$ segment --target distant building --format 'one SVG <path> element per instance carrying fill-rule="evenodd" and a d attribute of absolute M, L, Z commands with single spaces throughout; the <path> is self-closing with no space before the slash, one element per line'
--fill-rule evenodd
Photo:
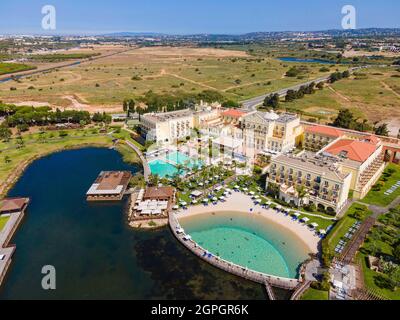
<path fill-rule="evenodd" d="M 105 171 L 101 172 L 96 180 L 90 188 L 87 193 L 87 201 L 117 201 L 122 199 L 127 188 L 130 180 L 132 176 L 131 172 L 127 171 Z"/>
<path fill-rule="evenodd" d="M 0 215 L 5 215 L 24 211 L 29 203 L 29 198 L 9 198 L 1 201 L 0 202 Z"/>

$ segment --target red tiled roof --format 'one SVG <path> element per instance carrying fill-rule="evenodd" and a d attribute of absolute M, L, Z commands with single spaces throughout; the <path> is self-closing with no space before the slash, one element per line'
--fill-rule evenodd
<path fill-rule="evenodd" d="M 24 206 L 26 204 L 30 201 L 29 200 L 28 198 L 13 198 L 9 199 L 6 199 L 0 203 L 0 212 L 5 212 L 21 210 Z"/>
<path fill-rule="evenodd" d="M 145 191 L 144 197 L 145 199 L 152 198 L 166 197 L 171 198 L 174 196 L 175 190 L 173 187 L 148 187 Z"/>
<path fill-rule="evenodd" d="M 223 112 L 222 115 L 225 116 L 237 118 L 239 118 L 246 114 L 247 113 L 234 109 L 230 109 L 228 110 Z"/>
<path fill-rule="evenodd" d="M 345 134 L 340 130 L 333 127 L 321 126 L 308 126 L 310 127 L 306 127 L 305 131 L 308 133 L 311 133 L 320 134 L 332 137 L 340 137 Z"/>
<path fill-rule="evenodd" d="M 376 143 L 372 143 L 363 141 L 344 139 L 338 141 L 328 148 L 325 152 L 338 156 L 342 156 L 348 159 L 353 160 L 359 162 L 365 162 L 375 151 L 377 146 Z"/>

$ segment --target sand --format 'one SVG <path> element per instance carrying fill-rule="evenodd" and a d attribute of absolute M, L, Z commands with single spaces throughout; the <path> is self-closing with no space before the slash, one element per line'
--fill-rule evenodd
<path fill-rule="evenodd" d="M 309 249 L 310 253 L 318 253 L 318 246 L 320 239 L 315 235 L 315 231 L 310 230 L 307 226 L 291 219 L 291 218 L 280 213 L 276 213 L 273 209 L 264 209 L 259 206 L 255 206 L 250 196 L 248 196 L 242 193 L 237 193 L 235 192 L 227 198 L 226 202 L 220 202 L 216 205 L 202 206 L 204 205 L 193 206 L 184 211 L 182 210 L 176 213 L 177 218 L 189 217 L 191 216 L 214 212 L 225 212 L 229 211 L 236 212 L 243 212 L 243 214 L 259 214 L 263 216 L 264 218 L 277 224 L 296 235 L 299 239 Z M 253 208 L 253 212 L 250 213 L 250 208 Z"/>

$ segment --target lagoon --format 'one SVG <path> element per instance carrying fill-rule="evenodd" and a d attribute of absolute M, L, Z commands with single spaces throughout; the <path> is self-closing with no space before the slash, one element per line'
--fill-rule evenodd
<path fill-rule="evenodd" d="M 157 231 L 141 231 L 132 229 L 128 226 L 125 211 L 127 200 L 116 203 L 88 203 L 85 198 L 86 192 L 101 170 L 130 170 L 136 173 L 140 168 L 125 164 L 120 154 L 113 150 L 102 148 L 84 148 L 86 149 L 64 151 L 47 156 L 32 163 L 10 192 L 8 196 L 28 196 L 32 199 L 24 220 L 11 242 L 18 246 L 11 266 L 0 291 L 0 299 L 265 299 L 264 290 L 261 286 L 236 277 L 214 268 L 196 257 L 179 244 L 167 228 Z M 46 291 L 41 288 L 42 275 L 41 270 L 44 265 L 53 265 L 56 269 L 56 291 Z"/>

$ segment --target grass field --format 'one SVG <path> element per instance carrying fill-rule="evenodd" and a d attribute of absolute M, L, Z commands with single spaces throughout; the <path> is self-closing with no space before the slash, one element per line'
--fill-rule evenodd
<path fill-rule="evenodd" d="M 15 63 L 0 63 L 0 75 L 2 75 L 16 72 L 25 71 L 33 69 L 35 69 L 35 67 L 30 65 Z"/>
<path fill-rule="evenodd" d="M 81 104 L 94 105 L 121 106 L 124 98 L 136 98 L 141 96 L 149 90 L 159 93 L 183 92 L 196 93 L 206 90 L 215 90 L 223 94 L 227 98 L 239 101 L 318 77 L 328 73 L 319 71 L 321 66 L 317 64 L 307 64 L 308 71 L 303 75 L 303 79 L 284 77 L 285 73 L 293 66 L 302 64 L 291 63 L 287 64 L 273 58 L 262 56 L 250 56 L 244 51 L 226 50 L 210 48 L 179 48 L 158 47 L 136 49 L 106 58 L 86 62 L 80 65 L 36 75 L 21 79 L 20 83 L 12 82 L 0 84 L 0 93 L 3 100 L 10 102 L 20 102 L 27 101 L 48 102 L 52 104 L 67 107 L 71 105 L 70 95 Z M 16 91 L 10 91 L 10 86 L 17 87 Z"/>
<path fill-rule="evenodd" d="M 386 207 L 387 206 L 400 195 L 400 188 L 397 188 L 393 193 L 389 195 L 383 194 L 392 187 L 398 182 L 400 181 L 400 166 L 395 164 L 389 164 L 381 178 L 378 183 L 382 184 L 381 190 L 377 191 L 371 190 L 367 195 L 362 201 L 369 204 L 372 204 Z M 390 175 L 388 170 L 394 170 L 394 173 Z"/>
<path fill-rule="evenodd" d="M 9 219 L 9 217 L 0 217 L 0 231 L 2 230 Z"/>
<path fill-rule="evenodd" d="M 394 68 L 386 67 L 388 68 L 371 68 L 361 71 L 366 76 L 353 76 L 348 79 L 344 79 L 337 82 L 312 95 L 307 95 L 303 98 L 289 103 L 282 103 L 282 108 L 289 108 L 298 110 L 312 117 L 318 117 L 322 118 L 322 122 L 329 122 L 336 116 L 339 108 L 350 108 L 356 117 L 366 118 L 372 122 L 384 120 L 393 127 L 399 127 L 400 111 L 398 107 L 400 100 L 400 77 L 400 73 Z"/>
<path fill-rule="evenodd" d="M 310 300 L 314 301 L 319 300 L 328 300 L 329 296 L 329 292 L 328 291 L 324 291 L 318 290 L 311 288 L 310 288 L 302 295 L 301 300 Z"/>
<path fill-rule="evenodd" d="M 98 133 L 94 133 L 94 129 L 88 130 L 72 130 L 68 131 L 68 136 L 61 138 L 58 131 L 47 132 L 43 134 L 36 133 L 32 134 L 27 134 L 23 136 L 24 146 L 23 148 L 17 148 L 17 139 L 13 139 L 6 143 L 2 142 L 0 145 L 0 190 L 0 194 L 4 192 L 3 189 L 9 181 L 17 177 L 20 169 L 28 162 L 32 159 L 57 151 L 67 149 L 74 148 L 86 145 L 107 146 L 112 146 L 112 139 L 110 136 L 102 135 Z"/>

